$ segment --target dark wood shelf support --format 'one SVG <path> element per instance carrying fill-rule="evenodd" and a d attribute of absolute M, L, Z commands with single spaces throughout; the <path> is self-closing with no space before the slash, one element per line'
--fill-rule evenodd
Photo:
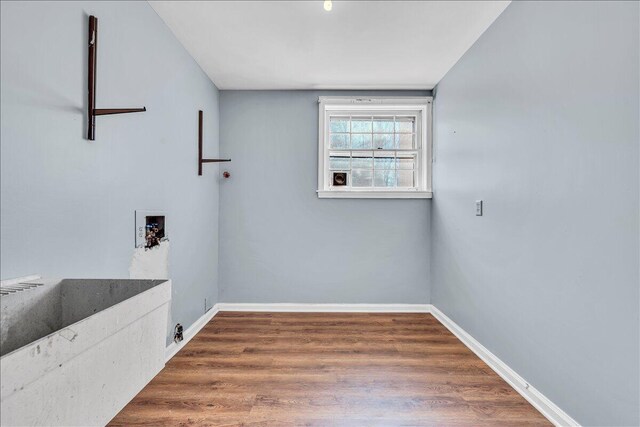
<path fill-rule="evenodd" d="M 96 109 L 96 80 L 97 58 L 98 21 L 98 20 L 94 15 L 89 17 L 88 50 L 88 83 L 87 132 L 87 138 L 92 141 L 95 140 L 95 116 L 122 114 L 140 112 L 146 111 L 146 107 L 138 108 L 102 109 Z"/>
<path fill-rule="evenodd" d="M 130 113 L 139 112 L 144 112 L 146 111 L 146 107 L 141 107 L 143 108 L 137 108 L 115 109 L 94 109 L 94 116 L 110 115 Z"/>
<path fill-rule="evenodd" d="M 198 128 L 198 175 L 201 176 L 202 174 L 202 167 L 203 163 L 211 163 L 230 162 L 232 159 L 211 159 L 203 158 L 203 111 L 199 109 L 198 117 L 199 121 Z"/>

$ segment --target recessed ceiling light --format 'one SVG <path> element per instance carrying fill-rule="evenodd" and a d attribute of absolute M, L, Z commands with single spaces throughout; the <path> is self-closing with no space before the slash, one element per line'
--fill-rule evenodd
<path fill-rule="evenodd" d="M 324 10 L 327 11 L 331 11 L 332 9 L 332 0 L 325 0 L 324 3 Z"/>

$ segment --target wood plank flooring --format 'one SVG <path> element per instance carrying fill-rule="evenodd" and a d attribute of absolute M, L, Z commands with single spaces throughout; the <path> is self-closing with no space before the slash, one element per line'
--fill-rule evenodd
<path fill-rule="evenodd" d="M 217 314 L 112 421 L 110 426 L 163 425 L 256 426 L 548 426 L 549 422 L 430 314 L 290 313 L 221 312 Z"/>

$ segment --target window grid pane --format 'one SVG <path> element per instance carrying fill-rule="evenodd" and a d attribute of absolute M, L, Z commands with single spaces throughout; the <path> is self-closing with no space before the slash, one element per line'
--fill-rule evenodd
<path fill-rule="evenodd" d="M 394 116 L 390 115 L 374 116 L 362 116 L 353 115 L 349 116 L 331 116 L 329 121 L 330 143 L 330 149 L 407 149 L 416 150 L 416 118 L 412 116 Z"/>
<path fill-rule="evenodd" d="M 346 186 L 352 187 L 397 188 L 415 188 L 417 163 L 416 130 L 415 117 L 387 115 L 376 116 L 358 115 L 330 116 L 329 137 L 329 170 L 346 172 L 350 175 Z"/>

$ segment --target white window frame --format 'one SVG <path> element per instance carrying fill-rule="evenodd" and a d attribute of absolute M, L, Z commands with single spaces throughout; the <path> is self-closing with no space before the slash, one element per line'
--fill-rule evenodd
<path fill-rule="evenodd" d="M 387 198 L 391 199 L 426 198 L 432 198 L 432 97 L 378 97 L 374 98 L 352 97 L 330 97 L 320 96 L 319 100 L 318 187 L 317 193 L 319 198 Z M 416 173 L 418 182 L 416 189 L 396 188 L 382 189 L 373 187 L 369 188 L 334 187 L 330 186 L 329 153 L 329 116 L 337 112 L 342 115 L 352 113 L 356 114 L 381 112 L 382 113 L 397 112 L 399 116 L 404 112 L 418 112 L 420 133 L 416 132 L 416 139 L 418 154 L 418 168 Z"/>

